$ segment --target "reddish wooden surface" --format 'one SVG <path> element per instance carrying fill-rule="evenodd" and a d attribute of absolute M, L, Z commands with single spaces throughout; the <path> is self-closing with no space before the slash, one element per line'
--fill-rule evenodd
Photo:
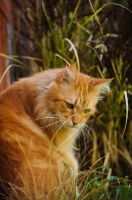
<path fill-rule="evenodd" d="M 6 24 L 7 19 L 6 21 L 5 8 L 5 1 L 0 1 L 0 53 L 6 54 L 7 52 L 6 40 L 7 40 Z M 4 72 L 6 68 L 6 60 L 5 58 L 0 56 L 0 78 L 1 80 L 2 75 Z M 6 88 L 8 83 L 8 79 L 7 75 L 6 75 L 1 84 L 1 88 L 2 90 Z"/>
<path fill-rule="evenodd" d="M 14 47 L 14 40 L 16 37 L 15 33 L 12 31 L 14 26 L 17 29 L 21 28 L 18 26 L 21 26 L 19 20 L 18 20 L 20 16 L 20 10 L 30 5 L 30 1 L 28 0 L 22 0 L 24 1 L 19 0 L 15 1 L 16 0 L 0 0 L 0 53 L 7 55 L 11 55 L 15 53 L 13 53 Z M 1 56 L 0 57 L 0 81 L 3 74 L 9 65 L 9 60 Z M 1 83 L 1 80 L 0 83 L 0 92 L 6 88 L 10 85 L 10 73 L 8 72 L 5 76 Z M 13 37 L 14 39 L 12 39 Z M 21 54 L 21 51 L 20 52 Z"/>
<path fill-rule="evenodd" d="M 0 0 L 0 53 L 5 54 L 7 55 L 8 53 L 8 45 L 7 40 L 8 42 L 7 29 L 7 23 L 10 23 L 11 16 L 12 4 L 12 0 L 4 1 L 6 0 Z M 1 79 L 1 78 L 7 67 L 7 59 L 1 56 L 0 57 L 0 81 Z M 2 81 L 0 85 L 1 90 L 3 90 L 8 87 L 10 81 L 9 80 L 9 73 L 7 73 Z"/>

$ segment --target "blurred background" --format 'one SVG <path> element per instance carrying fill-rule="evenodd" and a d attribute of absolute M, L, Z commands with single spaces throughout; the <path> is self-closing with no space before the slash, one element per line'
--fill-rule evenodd
<path fill-rule="evenodd" d="M 108 166 L 107 173 L 101 177 L 109 177 L 112 175 L 123 177 L 127 176 L 132 180 L 132 0 L 118 0 L 118 3 L 111 0 L 74 0 L 70 1 L 66 0 L 22 0 L 0 0 L 0 62 L 1 92 L 13 82 L 21 78 L 45 69 L 65 67 L 67 65 L 64 60 L 56 56 L 57 53 L 64 58 L 70 63 L 76 62 L 75 54 L 70 48 L 69 42 L 64 41 L 64 37 L 70 39 L 76 48 L 80 62 L 80 71 L 94 77 L 110 78 L 114 78 L 111 85 L 111 91 L 108 97 L 105 97 L 103 101 L 98 104 L 98 112 L 88 121 L 89 129 L 83 132 L 77 142 L 78 149 L 76 153 L 81 164 L 80 170 L 87 170 L 91 166 Z"/>

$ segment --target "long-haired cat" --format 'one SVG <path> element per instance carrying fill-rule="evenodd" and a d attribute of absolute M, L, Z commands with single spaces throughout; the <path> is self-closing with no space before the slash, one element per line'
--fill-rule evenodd
<path fill-rule="evenodd" d="M 42 72 L 27 78 L 24 78 L 15 83 L 0 95 L 0 187 L 1 199 L 28 199 L 32 200 L 59 199 L 64 199 L 65 195 L 70 194 L 70 199 L 75 199 L 76 191 L 72 192 L 72 185 L 75 180 L 78 170 L 78 164 L 73 151 L 75 141 L 81 131 L 85 126 L 86 120 L 95 112 L 97 103 L 101 98 L 102 94 L 108 92 L 110 79 L 96 79 L 78 72 L 75 66 L 68 66 L 70 67 L 59 69 L 53 69 Z"/>

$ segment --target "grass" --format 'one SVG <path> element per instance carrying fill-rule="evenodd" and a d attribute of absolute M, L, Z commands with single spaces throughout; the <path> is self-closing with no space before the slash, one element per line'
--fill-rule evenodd
<path fill-rule="evenodd" d="M 86 175 L 85 173 L 85 179 L 83 188 L 80 197 L 77 199 L 84 199 L 88 200 L 95 199 L 101 199 L 106 200 L 104 199 L 120 200 L 131 199 L 132 195 L 132 187 L 129 181 L 128 182 L 128 177 L 122 178 L 122 179 L 116 176 L 111 176 L 108 178 L 104 178 L 103 179 L 104 175 L 108 174 L 109 168 L 105 166 L 101 166 L 95 169 L 89 169 L 89 171 Z M 105 170 L 105 174 L 104 172 L 101 172 Z"/>
<path fill-rule="evenodd" d="M 65 60 L 69 63 L 80 62 L 79 66 L 81 71 L 95 77 L 110 78 L 114 78 L 109 96 L 104 99 L 98 106 L 98 113 L 91 120 L 89 124 L 92 129 L 92 133 L 87 133 L 79 138 L 77 142 L 80 148 L 80 152 L 78 152 L 78 157 L 81 163 L 80 171 L 80 175 L 84 173 L 85 178 L 83 182 L 84 186 L 79 199 L 111 199 L 120 200 L 131 199 L 131 192 L 132 188 L 131 184 L 132 176 L 132 119 L 132 78 L 132 29 L 131 25 L 132 17 L 132 5 L 130 1 L 119 0 L 118 5 L 111 0 L 101 1 L 96 0 L 87 2 L 82 0 L 69 2 L 60 0 L 49 5 L 48 1 L 41 1 L 31 0 L 31 4 L 28 9 L 21 13 L 20 24 L 25 26 L 24 30 L 20 29 L 15 31 L 18 35 L 22 35 L 25 41 L 24 45 L 20 44 L 18 39 L 14 44 L 18 43 L 19 48 L 24 49 L 27 56 L 23 55 L 24 62 L 21 56 L 13 57 L 9 57 L 17 60 L 11 60 L 16 65 L 20 64 L 30 71 L 39 71 L 50 68 L 66 66 Z M 63 39 L 68 38 L 75 45 L 79 58 L 78 62 L 75 55 L 69 43 Z M 14 68 L 14 80 L 21 76 L 24 69 Z M 88 166 L 93 166 L 97 162 L 97 169 L 92 169 Z M 64 58 L 60 59 L 56 54 Z M 22 64 L 28 61 L 28 65 Z M 89 137 L 93 138 L 92 142 Z M 17 54 L 17 50 L 13 53 Z"/>
<path fill-rule="evenodd" d="M 52 194 L 52 199 L 53 197 L 52 191 L 53 193 L 54 191 L 54 198 L 58 200 L 95 200 L 99 199 L 106 200 L 131 200 L 132 196 L 132 182 L 128 180 L 128 176 L 124 177 L 125 178 L 120 178 L 117 176 L 107 176 L 109 174 L 110 168 L 109 168 L 105 166 L 101 166 L 96 168 L 94 167 L 89 167 L 88 171 L 79 172 L 77 180 L 79 191 L 79 196 L 77 193 L 76 188 L 76 184 L 73 179 L 73 175 L 69 165 L 68 167 L 66 164 L 66 170 L 68 171 L 69 175 L 69 181 L 68 179 L 66 184 L 62 183 L 60 178 L 60 184 L 59 182 L 58 187 L 56 187 L 46 195 L 48 200 L 48 195 L 50 198 L 50 194 Z M 9 184 L 12 189 L 12 193 L 11 195 L 12 199 L 20 199 L 18 200 L 25 199 L 31 199 L 29 200 L 38 199 L 42 200 L 46 198 L 44 198 L 43 190 L 44 184 L 43 186 L 42 181 L 44 178 L 42 171 L 41 171 L 39 176 L 37 180 L 41 180 L 36 182 L 32 188 L 34 192 L 31 193 L 30 188 L 30 186 L 28 182 L 29 180 L 22 176 L 21 178 L 23 181 L 23 187 L 19 187 L 12 184 Z M 68 191 L 71 191 L 70 195 L 69 195 Z M 106 176 L 108 177 L 107 178 L 103 178 Z M 69 187 L 69 182 L 70 184 L 70 190 Z"/>

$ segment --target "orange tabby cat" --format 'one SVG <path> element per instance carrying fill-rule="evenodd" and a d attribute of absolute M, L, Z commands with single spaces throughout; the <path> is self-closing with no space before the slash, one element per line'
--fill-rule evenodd
<path fill-rule="evenodd" d="M 75 66 L 69 66 L 68 68 L 48 70 L 35 75 L 28 78 L 24 78 L 14 84 L 0 95 L 0 178 L 1 182 L 0 187 L 1 199 L 29 199 L 33 200 L 58 199 L 63 199 L 64 196 L 70 194 L 70 199 L 74 199 L 76 192 L 71 190 L 71 185 L 75 180 L 78 170 L 78 164 L 73 152 L 74 144 L 77 137 L 85 125 L 86 120 L 95 112 L 97 103 L 101 98 L 101 94 L 109 91 L 109 85 L 110 79 L 96 79 L 78 72 Z"/>

